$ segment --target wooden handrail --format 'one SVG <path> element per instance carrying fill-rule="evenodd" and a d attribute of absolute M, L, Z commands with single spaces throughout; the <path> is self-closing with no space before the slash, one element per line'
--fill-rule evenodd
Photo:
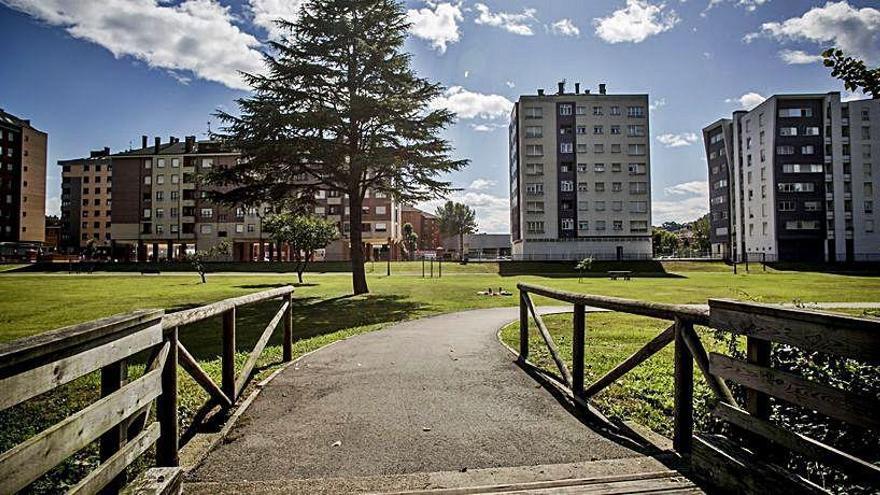
<path fill-rule="evenodd" d="M 294 286 L 284 286 L 278 288 L 219 301 L 208 305 L 168 314 L 166 314 L 163 320 L 163 329 L 169 329 L 175 327 L 180 327 L 220 315 L 232 309 L 243 306 L 288 295 L 294 292 Z"/>
<path fill-rule="evenodd" d="M 677 318 L 698 325 L 709 325 L 709 310 L 691 306 L 651 302 L 623 298 L 585 294 L 540 286 L 521 282 L 517 284 L 518 290 L 574 304 L 582 304 L 588 306 L 673 321 Z"/>

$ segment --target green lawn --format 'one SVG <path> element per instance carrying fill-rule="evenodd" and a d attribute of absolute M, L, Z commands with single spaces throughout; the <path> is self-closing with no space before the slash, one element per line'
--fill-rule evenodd
<path fill-rule="evenodd" d="M 465 266 L 444 262 L 443 278 L 421 278 L 421 263 L 393 263 L 391 277 L 385 276 L 385 264 L 368 265 L 370 295 L 350 297 L 350 274 L 316 267 L 322 272 L 305 274 L 305 283 L 296 287 L 294 314 L 295 356 L 348 336 L 381 328 L 391 323 L 444 312 L 517 304 L 517 297 L 483 297 L 476 293 L 489 287 L 515 291 L 516 282 L 528 282 L 575 291 L 675 303 L 705 303 L 709 297 L 737 298 L 772 302 L 857 301 L 880 301 L 880 277 L 863 274 L 850 275 L 754 269 L 748 274 L 733 275 L 728 267 L 717 263 L 678 263 L 633 265 L 638 274 L 630 281 L 609 281 L 604 275 L 608 265 L 597 264 L 593 275 L 579 280 L 566 264 L 473 264 Z M 195 273 L 172 273 L 154 276 L 125 273 L 66 274 L 0 272 L 0 343 L 67 325 L 140 308 L 160 308 L 175 311 L 291 283 L 296 275 L 280 273 L 209 273 L 207 284 L 200 284 Z M 671 349 L 666 349 L 600 398 L 600 405 L 613 414 L 632 418 L 659 431 L 668 432 L 668 415 L 671 410 Z M 97 379 L 93 374 L 64 387 L 57 393 L 45 395 L 0 413 L 0 452 L 95 399 Z M 659 332 L 665 323 L 633 316 L 602 314 L 588 317 L 588 379 L 603 373 Z M 181 329 L 181 340 L 214 379 L 219 381 L 220 323 L 216 319 Z M 237 328 L 239 367 L 279 303 L 268 302 L 240 310 Z M 95 449 L 86 449 L 46 478 L 37 491 L 54 492 L 60 484 L 80 477 L 96 460 Z M 207 396 L 183 373 L 180 384 L 180 412 L 184 427 Z M 257 378 L 267 375 L 280 361 L 280 332 L 276 332 L 261 360 Z M 547 320 L 565 352 L 570 353 L 570 317 L 554 316 Z M 533 358 L 546 360 L 536 342 Z M 697 397 L 705 397 L 705 386 L 698 382 Z M 536 304 L 559 304 L 538 297 Z M 508 330 L 504 339 L 518 338 Z"/>

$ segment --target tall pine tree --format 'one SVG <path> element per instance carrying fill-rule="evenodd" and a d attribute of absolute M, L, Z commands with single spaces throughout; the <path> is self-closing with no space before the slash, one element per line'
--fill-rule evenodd
<path fill-rule="evenodd" d="M 277 20 L 278 24 L 288 35 L 272 43 L 265 57 L 266 74 L 244 74 L 253 94 L 238 100 L 240 115 L 218 112 L 225 125 L 222 139 L 243 154 L 236 166 L 216 170 L 209 180 L 227 191 L 217 198 L 227 203 L 251 205 L 310 195 L 317 189 L 334 190 L 348 197 L 353 291 L 357 295 L 367 293 L 362 236 L 362 205 L 367 191 L 384 192 L 400 202 L 409 203 L 442 197 L 451 191 L 451 184 L 437 178 L 442 174 L 464 168 L 469 161 L 452 159 L 450 143 L 439 137 L 440 132 L 454 121 L 454 114 L 444 109 L 431 109 L 430 102 L 442 93 L 443 87 L 417 76 L 410 66 L 412 56 L 402 50 L 409 28 L 403 6 L 396 0 L 307 0 L 296 21 Z"/>

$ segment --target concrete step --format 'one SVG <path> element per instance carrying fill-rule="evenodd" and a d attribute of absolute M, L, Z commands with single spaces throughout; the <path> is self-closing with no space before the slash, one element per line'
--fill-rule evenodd
<path fill-rule="evenodd" d="M 296 479 L 284 479 L 265 481 L 208 482 L 203 481 L 184 484 L 184 494 L 224 495 L 236 493 L 333 495 L 350 493 L 412 495 L 530 494 L 541 495 L 650 493 L 654 494 L 703 493 L 691 482 L 656 459 L 646 456 L 577 463 L 477 469 L 473 470 L 348 478 Z"/>

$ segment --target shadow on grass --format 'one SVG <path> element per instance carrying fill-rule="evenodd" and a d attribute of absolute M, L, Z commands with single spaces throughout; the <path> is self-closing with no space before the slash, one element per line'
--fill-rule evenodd
<path fill-rule="evenodd" d="M 288 285 L 293 286 L 296 288 L 303 287 L 314 287 L 320 285 L 316 283 L 298 283 L 291 281 L 292 282 L 280 283 L 249 284 L 235 286 L 236 288 L 249 289 L 264 289 L 266 290 L 283 287 Z"/>
<path fill-rule="evenodd" d="M 586 278 L 607 278 L 607 271 L 631 271 L 633 278 L 655 277 L 666 278 L 687 278 L 675 273 L 667 272 L 663 264 L 658 261 L 597 261 L 592 264 L 590 271 L 581 275 L 574 268 L 577 262 L 573 261 L 551 261 L 543 262 L 512 261 L 508 262 L 499 262 L 498 267 L 498 274 L 504 277 L 530 275 L 552 278 L 577 278 L 582 276 Z"/>
<path fill-rule="evenodd" d="M 846 276 L 873 277 L 880 277 L 880 262 L 844 263 L 820 263 L 768 262 L 767 266 L 774 270 L 783 271 L 810 272 L 823 273 Z M 761 266 L 760 262 L 750 262 L 752 271 L 761 271 Z M 739 263 L 740 270 L 744 270 L 743 263 Z"/>
<path fill-rule="evenodd" d="M 295 341 L 335 332 L 347 328 L 403 321 L 411 318 L 414 313 L 430 309 L 427 305 L 409 300 L 405 296 L 389 295 L 373 295 L 357 296 L 347 295 L 326 299 L 320 299 L 312 297 L 294 299 L 293 318 L 293 337 Z M 276 300 L 258 303 L 238 310 L 236 320 L 236 351 L 241 352 L 250 352 L 272 318 L 280 308 L 281 302 Z M 180 340 L 193 356 L 200 360 L 209 360 L 218 357 L 221 352 L 222 332 L 221 319 L 217 317 L 181 328 L 179 335 Z M 281 345 L 283 333 L 280 322 L 267 345 Z"/>

